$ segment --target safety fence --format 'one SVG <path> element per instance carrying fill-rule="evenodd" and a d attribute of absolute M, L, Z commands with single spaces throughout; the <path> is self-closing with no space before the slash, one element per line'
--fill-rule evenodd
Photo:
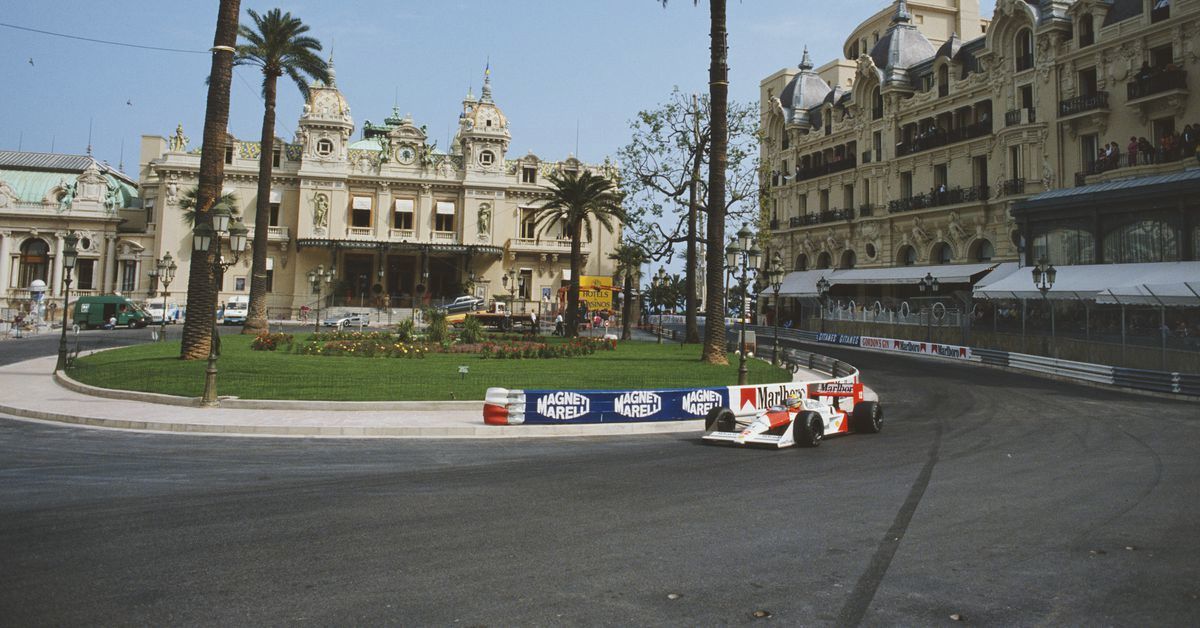
<path fill-rule="evenodd" d="M 1176 395 L 1200 396 L 1200 374 L 1132 369 L 1004 351 L 932 342 L 796 330 L 779 330 L 781 345 L 784 340 L 817 342 L 870 349 L 969 361 L 988 365 L 1049 374 L 1064 378 L 1138 390 Z M 748 325 L 747 330 L 755 332 L 758 345 L 773 345 L 774 328 Z M 730 330 L 730 347 L 736 347 L 737 339 L 736 330 Z"/>

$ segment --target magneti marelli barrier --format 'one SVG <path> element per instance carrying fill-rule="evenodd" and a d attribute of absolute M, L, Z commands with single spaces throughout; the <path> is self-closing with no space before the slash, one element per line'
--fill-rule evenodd
<path fill-rule="evenodd" d="M 642 390 L 520 390 L 501 388 L 488 388 L 484 405 L 484 422 L 491 425 L 621 423 L 676 421 L 702 419 L 713 407 L 729 407 L 739 414 L 747 414 L 781 404 L 786 395 L 793 392 L 834 406 L 847 399 L 851 405 L 862 400 L 862 387 L 857 369 L 841 361 L 806 351 L 789 350 L 784 353 L 785 363 L 794 373 L 803 368 L 810 372 L 828 373 L 829 377 L 756 385 Z"/>

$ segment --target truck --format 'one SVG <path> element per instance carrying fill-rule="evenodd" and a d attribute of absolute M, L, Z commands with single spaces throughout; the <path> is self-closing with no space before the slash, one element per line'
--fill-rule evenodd
<path fill-rule="evenodd" d="M 234 295 L 228 299 L 225 305 L 223 319 L 223 324 L 244 324 L 248 314 L 248 303 L 249 299 L 248 295 Z"/>
<path fill-rule="evenodd" d="M 127 326 L 131 328 L 145 327 L 150 321 L 150 315 L 143 310 L 127 297 L 119 295 L 101 295 L 97 296 L 81 296 L 74 305 L 72 320 L 74 324 L 87 329 L 92 329 L 98 327 L 105 327 L 111 323 L 115 326 Z"/>

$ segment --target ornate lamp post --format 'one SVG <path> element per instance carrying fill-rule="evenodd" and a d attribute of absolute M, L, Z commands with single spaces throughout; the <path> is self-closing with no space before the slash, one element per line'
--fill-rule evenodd
<path fill-rule="evenodd" d="M 317 268 L 308 271 L 307 276 L 313 290 L 317 293 L 316 310 L 316 315 L 314 323 L 314 333 L 318 333 L 321 318 L 320 316 L 322 296 L 322 284 L 330 284 L 335 273 L 333 266 L 327 270 L 324 268 L 323 264 L 319 264 Z"/>
<path fill-rule="evenodd" d="M 162 286 L 163 306 L 160 328 L 160 341 L 166 341 L 166 323 L 168 311 L 167 299 L 169 294 L 168 290 L 177 269 L 177 265 L 168 251 L 163 258 L 157 260 L 155 274 Z"/>
<path fill-rule="evenodd" d="M 195 252 L 203 254 L 211 253 L 213 258 L 212 267 L 215 281 L 214 294 L 218 294 L 223 284 L 223 277 L 226 269 L 239 261 L 241 253 L 245 251 L 248 229 L 239 221 L 231 221 L 231 211 L 221 204 L 212 210 L 212 224 L 202 223 L 193 228 L 193 248 Z M 209 355 L 201 404 L 205 406 L 218 406 L 216 382 L 219 339 L 215 316 L 214 316 Z M 232 261 L 223 261 L 221 251 L 221 237 L 227 232 L 230 242 L 230 247 L 234 255 Z"/>
<path fill-rule="evenodd" d="M 664 267 L 660 267 L 659 271 L 653 276 L 651 282 L 654 289 L 652 297 L 658 313 L 657 338 L 658 344 L 662 344 L 662 321 L 663 309 L 667 301 L 665 297 L 665 293 L 668 281 L 668 276 Z"/>
<path fill-rule="evenodd" d="M 927 292 L 931 295 L 936 294 L 940 287 L 938 279 L 933 277 L 931 273 L 927 273 L 925 277 L 918 282 L 918 286 L 921 293 Z M 931 324 L 933 313 L 933 307 L 931 306 L 927 315 L 927 342 L 931 342 Z"/>
<path fill-rule="evenodd" d="M 825 308 L 827 296 L 832 284 L 823 276 L 816 282 L 816 286 L 820 308 L 820 332 L 824 334 L 825 328 L 824 322 L 825 318 Z"/>
<path fill-rule="evenodd" d="M 502 275 L 501 280 L 503 288 L 509 292 L 509 300 L 508 309 L 505 315 L 510 318 L 505 326 L 511 328 L 513 324 L 511 320 L 515 306 L 515 295 L 517 287 L 516 282 L 516 271 L 511 269 L 506 274 Z"/>
<path fill-rule="evenodd" d="M 737 233 L 736 239 L 731 238 L 731 242 L 726 249 L 727 267 L 735 276 L 740 268 L 741 274 L 737 279 L 743 299 L 748 299 L 748 291 L 752 282 L 750 272 L 760 273 L 761 251 L 752 238 L 753 234 L 747 225 L 743 225 Z M 741 324 L 739 343 L 740 347 L 739 355 L 738 385 L 746 385 L 748 378 L 748 372 L 746 366 L 747 353 L 746 348 L 746 321 L 745 302 L 739 305 Z"/>
<path fill-rule="evenodd" d="M 1045 258 L 1040 258 L 1038 263 L 1032 270 L 1032 276 L 1035 285 L 1041 293 L 1045 302 L 1049 306 L 1051 321 L 1051 337 L 1053 342 L 1056 336 L 1055 321 L 1055 315 L 1053 305 L 1048 302 L 1048 293 L 1052 288 L 1056 279 L 1057 271 L 1053 265 L 1048 262 Z"/>
<path fill-rule="evenodd" d="M 767 272 L 768 281 L 773 294 L 774 307 L 773 311 L 774 333 L 774 338 L 772 354 L 772 366 L 778 366 L 779 340 L 779 294 L 782 287 L 782 281 L 784 274 L 781 255 L 777 250 L 774 255 L 769 269 Z"/>
<path fill-rule="evenodd" d="M 55 370 L 60 371 L 66 368 L 67 354 L 67 345 L 66 340 L 67 322 L 73 318 L 69 309 L 69 291 L 72 281 L 71 275 L 76 262 L 78 253 L 76 247 L 79 238 L 73 231 L 64 238 L 65 247 L 61 253 L 62 258 L 64 294 L 63 317 L 62 327 Z"/>

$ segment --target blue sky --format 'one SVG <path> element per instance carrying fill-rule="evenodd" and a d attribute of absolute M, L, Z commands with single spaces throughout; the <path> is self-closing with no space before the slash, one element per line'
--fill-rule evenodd
<path fill-rule="evenodd" d="M 278 5 L 304 20 L 324 45 L 334 47 L 338 83 L 350 102 L 355 123 L 387 117 L 395 100 L 402 113 L 411 113 L 443 149 L 469 85 L 478 93 L 486 61 L 490 60 L 495 98 L 509 118 L 513 136 L 510 157 L 532 150 L 544 158 L 559 159 L 575 151 L 577 127 L 580 158 L 600 162 L 628 140 L 628 122 L 637 111 L 663 101 L 673 86 L 701 93 L 707 90 L 708 3 L 674 0 L 664 10 L 657 0 L 385 0 L 264 2 L 243 0 L 242 7 L 263 11 Z M 83 153 L 91 119 L 94 154 L 116 165 L 123 146 L 126 172 L 135 171 L 141 134 L 168 135 L 179 122 L 192 139 L 201 136 L 209 55 L 147 51 L 58 38 L 0 27 L 0 74 L 5 80 L 0 106 L 0 148 Z M 810 9 L 821 3 L 774 0 L 731 0 L 729 4 L 731 98 L 756 100 L 758 80 L 780 68 L 797 63 L 806 44 L 819 64 L 837 55 L 844 37 L 859 21 L 889 3 L 885 0 L 839 0 L 831 8 Z M 194 0 L 112 0 L 108 2 L 0 0 L 0 22 L 93 38 L 189 50 L 205 50 L 211 45 L 217 2 Z M 229 129 L 239 138 L 258 139 L 262 108 L 258 95 L 259 74 L 242 67 L 234 78 Z M 303 102 L 294 86 L 281 84 L 277 134 L 290 139 Z M 984 14 L 990 14 L 992 1 L 985 0 Z"/>

